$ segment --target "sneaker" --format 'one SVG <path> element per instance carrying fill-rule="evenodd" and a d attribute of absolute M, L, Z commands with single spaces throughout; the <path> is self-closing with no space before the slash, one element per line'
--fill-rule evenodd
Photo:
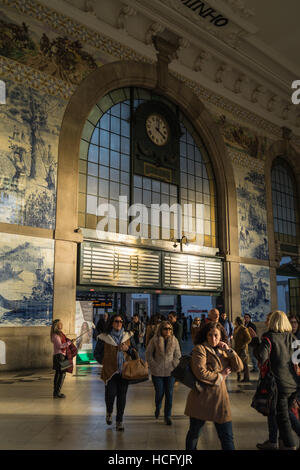
<path fill-rule="evenodd" d="M 66 398 L 66 396 L 64 394 L 60 393 L 56 394 L 53 394 L 53 398 Z"/>
<path fill-rule="evenodd" d="M 166 418 L 165 419 L 165 424 L 168 425 L 172 425 L 172 422 L 170 418 L 168 417 Z"/>
<path fill-rule="evenodd" d="M 272 443 L 268 440 L 263 443 L 259 443 L 255 446 L 259 449 L 262 450 L 277 450 L 278 448 L 278 447 L 277 443 Z"/>
<path fill-rule="evenodd" d="M 124 426 L 122 422 L 116 422 L 116 430 L 119 431 L 124 431 Z"/>
<path fill-rule="evenodd" d="M 107 413 L 106 416 L 106 423 L 109 425 L 113 424 L 112 423 L 112 415 L 111 413 Z"/>

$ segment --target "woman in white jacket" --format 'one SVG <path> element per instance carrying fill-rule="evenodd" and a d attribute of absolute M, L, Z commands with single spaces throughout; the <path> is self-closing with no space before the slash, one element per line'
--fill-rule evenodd
<path fill-rule="evenodd" d="M 175 380 L 171 375 L 171 373 L 178 364 L 181 354 L 178 341 L 173 334 L 173 328 L 171 323 L 167 321 L 163 321 L 159 326 L 157 332 L 150 341 L 146 350 L 146 358 L 148 362 L 155 390 L 155 406 L 156 404 L 155 414 L 156 420 L 159 416 L 163 398 L 165 394 L 165 403 L 164 414 L 165 422 L 168 426 L 172 424 L 171 417 L 173 391 Z"/>

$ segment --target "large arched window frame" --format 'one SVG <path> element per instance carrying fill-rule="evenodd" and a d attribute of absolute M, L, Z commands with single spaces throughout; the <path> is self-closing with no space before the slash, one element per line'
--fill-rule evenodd
<path fill-rule="evenodd" d="M 152 91 L 140 88 L 122 88 L 113 91 L 104 96 L 93 108 L 85 124 L 82 134 L 80 150 L 79 175 L 79 192 L 78 223 L 80 227 L 95 229 L 100 218 L 97 214 L 97 206 L 101 203 L 108 203 L 116 204 L 120 194 L 126 196 L 131 203 L 143 203 L 147 208 L 152 203 L 160 204 L 164 203 L 171 205 L 176 202 L 182 205 L 190 203 L 193 207 L 192 219 L 194 229 L 197 222 L 195 210 L 196 204 L 203 204 L 203 235 L 195 239 L 196 244 L 212 247 L 217 247 L 216 225 L 217 211 L 215 180 L 211 164 L 204 145 L 191 124 L 181 112 L 179 108 L 162 96 L 156 94 Z M 154 99 L 164 102 L 178 116 L 182 134 L 180 140 L 180 185 L 171 184 L 151 178 L 134 175 L 132 171 L 130 138 L 131 134 L 132 113 L 141 103 Z M 146 239 L 150 232 L 145 221 L 141 228 L 141 233 Z M 166 239 L 163 229 L 160 225 L 158 239 Z M 174 238 L 174 225 L 171 219 L 170 239 Z M 117 218 L 117 232 L 119 231 L 120 221 L 118 213 Z"/>
<path fill-rule="evenodd" d="M 292 171 L 285 159 L 281 157 L 277 157 L 273 162 L 271 174 L 272 202 L 275 240 L 292 245 L 296 245 L 300 243 L 299 220 L 299 210 L 297 196 L 296 182 Z"/>

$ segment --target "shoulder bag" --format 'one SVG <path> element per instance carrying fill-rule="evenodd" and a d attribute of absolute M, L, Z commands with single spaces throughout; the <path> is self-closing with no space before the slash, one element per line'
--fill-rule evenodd
<path fill-rule="evenodd" d="M 143 382 L 148 380 L 149 376 L 148 363 L 139 357 L 138 353 L 134 348 L 133 351 L 136 359 L 132 359 L 128 354 L 127 356 L 127 360 L 124 362 L 122 372 L 122 378 L 128 380 L 129 383 L 132 384 Z"/>
<path fill-rule="evenodd" d="M 270 360 L 270 356 L 272 348 L 272 344 L 268 337 L 262 337 L 269 343 L 270 349 L 269 358 L 264 364 L 260 366 L 260 376 L 255 394 L 252 400 L 251 407 L 252 407 L 265 416 L 268 416 L 276 413 L 276 408 L 278 393 L 276 381 L 274 376 L 271 370 Z"/>

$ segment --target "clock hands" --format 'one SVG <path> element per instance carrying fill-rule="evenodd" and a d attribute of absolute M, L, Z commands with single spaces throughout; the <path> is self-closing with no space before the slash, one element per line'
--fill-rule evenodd
<path fill-rule="evenodd" d="M 157 128 L 155 128 L 164 139 L 165 137 L 164 133 L 163 135 L 159 128 L 155 127 Z"/>

